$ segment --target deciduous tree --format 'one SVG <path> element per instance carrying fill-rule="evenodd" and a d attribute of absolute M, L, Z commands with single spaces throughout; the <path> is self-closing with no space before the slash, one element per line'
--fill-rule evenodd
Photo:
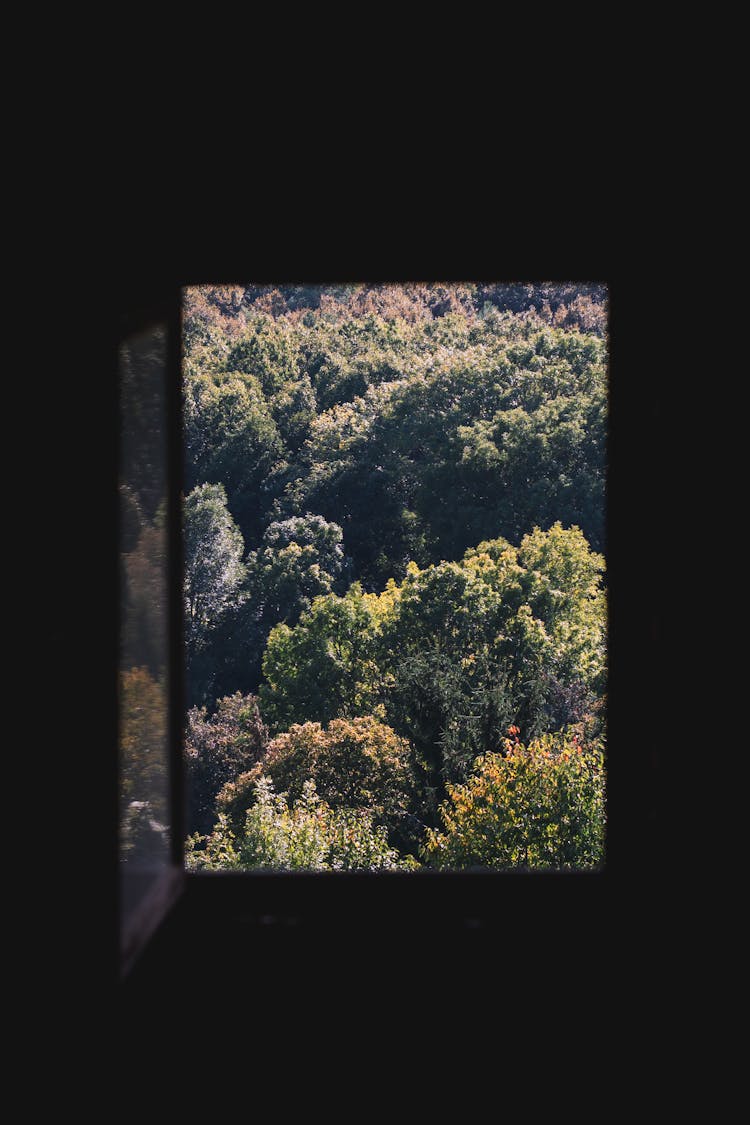
<path fill-rule="evenodd" d="M 443 831 L 429 831 L 423 857 L 430 866 L 445 868 L 471 867 L 560 869 L 598 867 L 603 863 L 605 822 L 604 779 L 604 759 L 601 746 L 580 744 L 577 737 L 547 734 L 527 746 L 508 738 L 505 751 L 481 756 L 466 783 L 449 787 L 447 800 L 441 808 Z"/>
<path fill-rule="evenodd" d="M 325 728 L 317 721 L 294 726 L 272 740 L 255 766 L 226 786 L 219 797 L 217 806 L 236 826 L 250 803 L 255 783 L 261 775 L 269 776 L 277 791 L 286 793 L 293 802 L 300 797 L 307 781 L 314 780 L 319 795 L 333 808 L 365 808 L 372 812 L 376 822 L 387 827 L 394 841 L 401 846 L 414 840 L 414 817 L 421 774 L 413 749 L 391 729 L 370 715 L 351 719 L 334 719 Z"/>
<path fill-rule="evenodd" d="M 188 774 L 189 818 L 190 832 L 207 833 L 216 820 L 215 798 L 225 784 L 251 768 L 253 764 L 261 758 L 268 741 L 267 731 L 262 721 L 255 696 L 238 693 L 220 699 L 215 713 L 209 717 L 205 707 L 192 709 L 188 712 L 185 745 Z"/>
<path fill-rule="evenodd" d="M 261 776 L 255 784 L 255 800 L 246 813 L 243 829 L 236 833 L 225 816 L 221 815 L 214 831 L 209 837 L 194 836 L 188 839 L 187 865 L 197 869 L 251 869 L 321 871 L 412 869 L 419 864 L 411 857 L 400 857 L 397 851 L 389 846 L 385 828 L 374 824 L 372 813 L 366 809 L 332 808 L 318 795 L 313 780 L 306 782 L 296 802 L 289 802 L 281 795 L 275 793 L 271 780 Z"/>
<path fill-rule="evenodd" d="M 205 484 L 194 488 L 184 501 L 184 529 L 185 563 L 184 598 L 186 654 L 188 669 L 194 656 L 206 643 L 212 631 L 223 617 L 240 606 L 245 596 L 243 586 L 246 570 L 242 560 L 244 546 L 242 537 L 227 507 L 226 492 L 222 485 Z"/>

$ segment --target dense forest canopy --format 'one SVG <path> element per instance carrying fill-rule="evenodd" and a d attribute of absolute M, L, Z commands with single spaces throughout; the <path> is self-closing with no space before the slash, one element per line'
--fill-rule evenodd
<path fill-rule="evenodd" d="M 189 863 L 198 866 L 350 868 L 440 866 L 594 866 L 602 861 L 606 609 L 604 532 L 607 416 L 607 292 L 601 284 L 195 286 L 184 296 L 185 601 L 190 797 Z"/>

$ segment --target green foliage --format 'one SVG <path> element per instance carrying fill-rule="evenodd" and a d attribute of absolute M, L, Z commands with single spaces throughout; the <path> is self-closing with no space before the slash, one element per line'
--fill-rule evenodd
<path fill-rule="evenodd" d="M 309 608 L 316 597 L 331 592 L 346 569 L 341 528 L 317 515 L 308 514 L 270 523 L 264 534 L 260 548 L 248 555 L 248 584 L 256 616 L 266 634 L 273 625 L 280 623 L 296 623 L 301 613 Z"/>
<path fill-rule="evenodd" d="M 297 802 L 288 803 L 283 794 L 277 794 L 270 779 L 262 776 L 255 782 L 255 801 L 246 814 L 243 831 L 235 836 L 226 816 L 221 814 L 214 832 L 208 838 L 190 837 L 187 847 L 187 866 L 194 869 L 221 869 L 225 868 L 322 871 L 412 869 L 419 865 L 410 857 L 403 858 L 388 845 L 385 827 L 373 825 L 373 815 L 369 810 L 350 808 L 333 809 L 317 794 L 314 780 L 305 781 Z"/>
<path fill-rule="evenodd" d="M 503 326 L 479 322 L 470 330 L 465 317 L 444 317 L 378 380 L 370 369 L 312 422 L 309 438 L 299 453 L 301 469 L 280 503 L 289 510 L 316 510 L 342 526 L 347 546 L 364 581 L 379 585 L 392 575 L 400 578 L 410 557 L 422 564 L 459 556 L 469 545 L 498 532 L 517 541 L 534 523 L 544 525 L 555 519 L 579 524 L 593 545 L 602 544 L 606 425 L 605 354 L 601 340 L 541 325 L 521 343 Z M 330 380 L 331 355 L 318 369 L 317 380 Z M 403 525 L 403 512 L 411 512 L 412 526 Z M 319 387 L 320 406 L 327 400 Z"/>
<path fill-rule="evenodd" d="M 564 529 L 558 523 L 546 532 L 535 530 L 517 549 L 501 538 L 468 550 L 462 562 L 445 562 L 421 570 L 411 563 L 402 584 L 390 583 L 382 595 L 366 594 L 356 582 L 343 598 L 332 595 L 317 599 L 295 627 L 279 626 L 270 633 L 263 665 L 265 681 L 260 690 L 263 711 L 274 731 L 309 720 L 323 723 L 338 716 L 375 715 L 412 743 L 428 767 L 432 789 L 462 778 L 475 756 L 493 748 L 509 723 L 517 723 L 529 736 L 582 719 L 603 686 L 605 627 L 604 602 L 599 583 L 603 560 L 592 553 L 578 528 Z M 421 813 L 429 816 L 429 799 Z"/>
<path fill-rule="evenodd" d="M 225 490 L 232 513 L 244 536 L 252 537 L 258 529 L 263 511 L 261 487 L 282 450 L 281 439 L 258 380 L 253 375 L 242 375 L 231 371 L 220 376 L 196 375 L 185 382 L 184 398 L 187 486 L 192 488 L 202 483 L 220 484 Z"/>
<path fill-rule="evenodd" d="M 297 452 L 309 435 L 311 427 L 317 412 L 317 398 L 309 374 L 303 373 L 299 378 L 282 384 L 270 400 L 270 407 L 280 435 L 287 449 L 293 453 Z"/>
<path fill-rule="evenodd" d="M 579 527 L 564 529 L 558 521 L 545 534 L 536 528 L 521 541 L 518 558 L 527 573 L 526 594 L 532 612 L 543 624 L 552 646 L 553 670 L 558 678 L 577 678 L 598 691 L 604 688 L 606 659 L 605 644 L 606 600 L 601 584 L 601 576 L 605 568 L 604 556 L 591 551 Z"/>
<path fill-rule="evenodd" d="M 246 329 L 233 345 L 229 353 L 227 363 L 228 368 L 253 377 L 257 380 L 265 395 L 270 396 L 291 381 L 295 380 L 299 370 L 298 347 L 294 339 L 281 325 L 277 325 L 272 317 L 260 315 L 248 320 Z"/>
<path fill-rule="evenodd" d="M 268 739 L 255 697 L 238 693 L 220 699 L 215 713 L 209 717 L 205 707 L 192 709 L 188 712 L 185 744 L 189 803 L 188 819 L 190 831 L 208 832 L 216 817 L 215 803 L 217 795 L 226 783 L 246 771 L 263 755 Z"/>
<path fill-rule="evenodd" d="M 414 810 L 418 791 L 420 772 L 412 747 L 391 729 L 371 716 L 332 720 L 326 729 L 314 722 L 297 725 L 273 739 L 254 768 L 227 785 L 217 799 L 217 807 L 229 815 L 235 827 L 246 809 L 258 777 L 265 775 L 293 801 L 299 800 L 307 780 L 313 780 L 321 797 L 335 809 L 363 807 L 371 811 L 377 823 L 385 825 L 394 841 L 402 845 L 414 839 Z"/>
<path fill-rule="evenodd" d="M 423 856 L 427 865 L 444 868 L 483 867 L 504 868 L 522 867 L 548 869 L 601 867 L 604 859 L 605 800 L 604 795 L 604 756 L 599 746 L 583 746 L 576 737 L 547 734 L 527 746 L 507 740 L 506 753 L 493 753 L 478 758 L 471 776 L 464 784 L 449 786 L 447 801 L 440 807 L 444 831 L 429 830 Z"/>
<path fill-rule="evenodd" d="M 234 834 L 229 829 L 226 817 L 221 813 L 212 832 L 207 835 L 196 832 L 187 837 L 185 844 L 185 865 L 188 870 L 199 871 L 229 869 L 237 869 L 240 865 Z"/>
<path fill-rule="evenodd" d="M 209 843 L 192 847 L 197 862 L 218 865 L 327 863 L 304 812 L 303 787 L 310 781 L 331 816 L 365 809 L 393 847 L 414 851 L 425 824 L 438 831 L 440 802 L 469 781 L 475 762 L 497 751 L 509 726 L 520 728 L 530 747 L 575 725 L 590 742 L 603 734 L 606 681 L 606 605 L 603 585 L 607 410 L 607 291 L 602 285 L 571 283 L 203 287 L 185 293 L 184 404 L 187 463 L 185 596 L 189 702 L 206 706 L 192 714 L 193 825 L 205 833 L 222 814 Z M 126 542 L 124 598 L 131 600 L 129 652 L 137 652 L 137 631 L 148 632 L 162 556 L 149 499 L 136 490 L 122 496 Z M 241 726 L 226 702 L 256 697 L 273 742 L 247 757 Z M 255 797 L 261 773 L 288 795 Z M 278 828 L 299 814 L 301 826 L 293 841 Z M 245 845 L 245 815 L 254 808 L 256 820 Z M 136 659 L 159 674 L 155 652 Z"/>
<path fill-rule="evenodd" d="M 185 562 L 184 597 L 185 635 L 188 669 L 194 656 L 206 643 L 209 636 L 223 617 L 239 607 L 244 599 L 243 584 L 246 572 L 242 559 L 244 546 L 241 534 L 227 508 L 226 493 L 223 486 L 206 484 L 197 487 L 186 497 L 183 511 Z"/>
<path fill-rule="evenodd" d="M 606 421 L 605 289 L 592 285 L 434 286 L 351 286 L 322 291 L 298 286 L 280 291 L 247 287 L 242 297 L 210 287 L 191 297 L 186 324 L 185 407 L 190 485 L 220 480 L 227 488 L 231 510 L 249 543 L 257 539 L 267 519 L 314 511 L 340 526 L 359 577 L 369 589 L 402 575 L 410 558 L 422 565 L 458 556 L 471 544 L 499 533 L 516 541 L 534 524 L 577 523 L 595 549 L 602 548 Z M 208 326 L 191 335 L 193 322 Z M 302 309 L 315 313 L 305 323 Z"/>
<path fill-rule="evenodd" d="M 563 513 L 566 522 L 584 525 L 590 542 L 602 544 L 604 534 L 604 505 L 606 422 L 606 397 L 603 387 L 598 386 L 588 394 L 581 387 L 574 396 L 562 395 L 540 403 L 532 411 L 522 406 L 495 412 L 491 419 L 478 421 L 458 428 L 458 435 L 464 443 L 461 459 L 461 471 L 467 483 L 472 485 L 476 500 L 493 513 L 496 524 L 515 540 L 533 523 L 546 523 Z"/>
<path fill-rule="evenodd" d="M 535 577 L 522 564 L 521 553 L 500 538 L 468 551 L 461 563 L 442 563 L 420 572 L 414 567 L 404 580 L 393 612 L 382 631 L 379 649 L 391 672 L 391 685 L 386 697 L 386 714 L 393 727 L 410 739 L 431 764 L 435 782 L 460 779 L 475 756 L 493 747 L 509 723 L 516 723 L 530 735 L 547 728 L 550 718 L 546 689 L 551 682 L 580 683 L 584 694 L 590 693 L 592 655 L 601 652 L 604 621 L 588 582 L 575 604 L 579 620 L 589 608 L 589 632 L 579 635 L 571 628 L 572 613 L 558 618 L 559 639 L 550 637 L 544 616 L 530 600 Z M 540 537 L 563 535 L 579 543 L 577 528 L 569 532 L 558 527 Z M 562 714 L 561 725 L 579 716 Z"/>
<path fill-rule="evenodd" d="M 261 706 L 270 728 L 277 733 L 294 723 L 311 720 L 323 723 L 340 716 L 349 717 L 365 714 L 378 714 L 379 674 L 374 658 L 374 635 L 377 624 L 377 612 L 372 598 L 365 594 L 358 583 L 354 583 L 342 598 L 333 594 L 317 597 L 293 629 L 283 623 L 271 630 L 263 660 L 264 683 L 260 687 Z"/>

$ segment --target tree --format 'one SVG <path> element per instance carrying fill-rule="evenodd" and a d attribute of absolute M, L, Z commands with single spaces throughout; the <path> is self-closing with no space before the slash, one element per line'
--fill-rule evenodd
<path fill-rule="evenodd" d="M 335 336 L 301 348 L 322 410 L 310 424 L 310 435 L 288 472 L 293 481 L 282 498 L 287 511 L 314 510 L 340 524 L 359 578 L 371 589 L 393 576 L 401 579 L 409 557 L 421 565 L 458 557 L 469 545 L 498 532 L 516 542 L 532 525 L 546 526 L 555 519 L 579 524 L 595 547 L 602 546 L 607 407 L 605 342 L 595 336 L 562 330 L 531 314 L 523 318 L 509 314 L 487 321 L 452 312 L 391 337 L 384 322 L 351 321 L 339 326 Z"/>
<path fill-rule="evenodd" d="M 391 729 L 370 715 L 357 718 L 332 720 L 326 728 L 316 721 L 294 726 L 269 742 L 262 757 L 252 769 L 226 786 L 216 804 L 236 825 L 249 805 L 256 781 L 262 775 L 269 777 L 277 790 L 285 792 L 293 802 L 300 798 L 305 784 L 312 778 L 321 797 L 333 808 L 365 808 L 373 814 L 376 823 L 386 825 L 394 843 L 414 842 L 414 823 L 419 771 L 412 747 Z"/>
<path fill-rule="evenodd" d="M 435 285 L 389 285 L 196 287 L 186 294 L 184 388 L 188 489 L 222 484 L 227 507 L 249 550 L 239 603 L 213 620 L 190 655 L 189 701 L 212 708 L 221 696 L 257 691 L 272 734 L 284 734 L 292 724 L 374 716 L 412 744 L 427 768 L 419 815 L 434 824 L 446 784 L 463 782 L 477 755 L 493 751 L 507 726 L 519 725 L 527 741 L 576 721 L 593 734 L 602 728 L 605 681 L 605 602 L 597 563 L 593 583 L 583 574 L 603 548 L 607 421 L 606 287 L 594 284 Z M 151 574 L 134 545 L 152 516 L 139 492 L 124 497 L 130 566 L 147 586 Z M 564 565 L 572 566 L 571 588 L 565 586 Z"/>
<path fill-rule="evenodd" d="M 505 535 L 517 540 L 531 525 L 548 525 L 556 517 L 569 524 L 578 523 L 595 549 L 603 544 L 607 408 L 604 388 L 598 385 L 588 393 L 580 390 L 574 395 L 558 395 L 530 410 L 522 406 L 497 411 L 490 420 L 479 420 L 458 428 L 463 444 L 460 473 L 473 493 L 478 511 L 478 527 L 501 527 Z"/>
<path fill-rule="evenodd" d="M 347 569 L 347 562 L 343 552 L 341 528 L 318 515 L 307 514 L 282 521 L 274 521 L 266 528 L 260 547 L 248 556 L 248 583 L 257 617 L 266 635 L 272 626 L 279 623 L 295 624 L 303 611 L 309 609 L 315 597 L 332 592 Z"/>
<path fill-rule="evenodd" d="M 551 671 L 559 680 L 579 682 L 597 694 L 604 690 L 606 666 L 606 599 L 601 580 L 605 567 L 604 556 L 592 551 L 580 528 L 576 526 L 566 529 L 557 520 L 545 533 L 537 527 L 522 539 L 517 556 L 525 571 L 524 589 L 528 603 L 536 619 L 542 622 L 551 644 Z"/>
<path fill-rule="evenodd" d="M 526 867 L 547 869 L 599 867 L 604 859 L 605 802 L 604 797 L 604 758 L 601 746 L 582 744 L 575 735 L 545 735 L 527 746 L 507 738 L 505 751 L 480 756 L 465 784 L 449 786 L 448 799 L 441 807 L 443 831 L 429 830 L 423 855 L 427 864 L 445 869 L 479 866 L 498 868 Z"/>
<path fill-rule="evenodd" d="M 368 387 L 363 395 L 319 414 L 312 424 L 309 439 L 301 452 L 303 467 L 288 488 L 282 503 L 288 511 L 317 511 L 327 519 L 340 525 L 357 573 L 370 589 L 383 584 L 392 576 L 401 577 L 410 558 L 428 561 L 425 551 L 425 527 L 410 505 L 411 487 L 405 461 L 384 421 L 393 392 L 390 384 Z"/>
<path fill-rule="evenodd" d="M 216 818 L 215 800 L 224 785 L 247 770 L 261 758 L 268 741 L 267 731 L 262 721 L 255 696 L 238 693 L 220 699 L 215 713 L 209 717 L 206 708 L 193 708 L 188 712 L 185 747 L 189 802 L 189 831 L 205 833 L 211 829 Z"/>
<path fill-rule="evenodd" d="M 243 584 L 247 570 L 242 561 L 244 546 L 242 536 L 227 507 L 226 491 L 222 485 L 205 484 L 194 488 L 184 501 L 185 580 L 184 593 L 186 659 L 189 670 L 195 656 L 205 645 L 220 620 L 240 606 L 245 598 Z"/>
<path fill-rule="evenodd" d="M 384 706 L 387 719 L 398 732 L 411 740 L 428 765 L 435 800 L 444 790 L 445 782 L 461 780 L 475 757 L 495 745 L 505 727 L 515 722 L 528 732 L 545 728 L 543 672 L 549 658 L 549 645 L 542 623 L 534 616 L 525 599 L 516 549 L 502 539 L 477 547 L 477 554 L 458 563 L 443 563 L 420 571 L 411 567 L 379 639 L 379 661 L 390 672 Z"/>
<path fill-rule="evenodd" d="M 230 372 L 212 377 L 201 374 L 187 379 L 184 388 L 184 401 L 187 486 L 191 488 L 203 482 L 219 484 L 224 488 L 232 511 L 244 536 L 249 540 L 255 537 L 261 525 L 265 502 L 261 486 L 281 453 L 282 442 L 259 382 L 254 376 Z"/>
<path fill-rule="evenodd" d="M 260 688 L 261 706 L 271 729 L 279 733 L 294 723 L 312 720 L 323 723 L 335 718 L 377 713 L 379 674 L 374 658 L 374 637 L 377 626 L 376 599 L 365 594 L 358 583 L 354 583 L 342 598 L 332 594 L 315 598 L 310 609 L 304 612 L 294 629 L 282 623 L 271 630 L 263 659 L 264 682 Z"/>
<path fill-rule="evenodd" d="M 257 379 L 265 395 L 269 397 L 279 390 L 284 384 L 295 381 L 299 372 L 299 356 L 296 341 L 283 324 L 276 323 L 272 317 L 261 313 L 250 317 L 245 331 L 229 352 L 227 363 L 228 368 L 252 376 Z"/>
<path fill-rule="evenodd" d="M 215 830 L 208 838 L 195 836 L 188 839 L 186 854 L 188 867 L 200 869 L 250 869 L 335 871 L 354 870 L 412 869 L 418 865 L 412 857 L 401 858 L 388 844 L 385 827 L 374 825 L 372 813 L 365 809 L 333 809 L 317 794 L 314 780 L 306 781 L 297 802 L 288 802 L 283 795 L 275 793 L 271 780 L 261 776 L 255 784 L 255 800 L 246 813 L 243 829 L 236 834 L 224 814 L 220 816 Z"/>
<path fill-rule="evenodd" d="M 329 595 L 316 599 L 294 628 L 282 625 L 272 629 L 262 664 L 266 681 L 260 688 L 263 710 L 276 733 L 292 724 L 369 714 L 385 722 L 413 745 L 429 771 L 422 814 L 428 819 L 447 782 L 462 781 L 476 755 L 494 749 L 508 724 L 520 726 L 526 739 L 581 719 L 590 711 L 604 683 L 606 606 L 599 583 L 603 559 L 591 552 L 579 528 L 565 529 L 558 523 L 547 531 L 537 529 L 516 548 L 500 537 L 469 549 L 460 562 L 444 562 L 421 570 L 412 562 L 401 585 L 391 581 L 381 595 L 365 593 L 355 582 L 344 597 Z"/>
<path fill-rule="evenodd" d="M 270 400 L 271 411 L 287 450 L 292 453 L 297 453 L 309 435 L 312 423 L 316 416 L 317 404 L 316 394 L 309 375 L 304 373 L 296 379 L 283 383 Z"/>

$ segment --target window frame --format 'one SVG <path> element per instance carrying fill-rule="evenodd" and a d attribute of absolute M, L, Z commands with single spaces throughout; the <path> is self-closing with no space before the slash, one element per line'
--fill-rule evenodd
<path fill-rule="evenodd" d="M 298 927 L 301 934 L 329 932 L 332 928 L 363 927 L 392 935 L 413 927 L 435 927 L 445 935 L 473 928 L 502 929 L 510 916 L 519 911 L 540 920 L 574 912 L 594 920 L 611 897 L 629 866 L 628 841 L 621 836 L 623 801 L 619 724 L 623 697 L 611 689 L 608 700 L 607 809 L 608 818 L 604 866 L 593 872 L 507 872 L 486 870 L 353 873 L 238 872 L 230 873 L 190 872 L 184 868 L 185 805 L 185 770 L 183 753 L 184 671 L 182 652 L 182 590 L 183 556 L 180 505 L 184 477 L 182 418 L 182 297 L 185 287 L 203 283 L 204 279 L 189 278 L 154 286 L 150 291 L 127 294 L 120 312 L 120 340 L 142 327 L 159 322 L 167 325 L 169 558 L 170 863 L 136 911 L 120 965 L 123 979 L 145 954 L 163 922 L 179 903 L 189 901 L 197 910 L 221 913 L 237 925 L 251 917 L 257 923 Z M 616 584 L 620 574 L 617 563 L 608 567 L 609 675 L 617 683 L 621 657 L 611 648 L 612 624 L 620 630 L 620 601 L 612 596 L 612 577 Z M 613 483 L 619 488 L 618 450 L 611 419 L 608 439 L 607 544 L 617 552 L 622 541 L 611 535 L 610 505 Z M 610 296 L 610 350 L 612 338 L 613 287 L 607 280 Z M 611 349 L 608 375 L 613 373 Z"/>
<path fill-rule="evenodd" d="M 181 300 L 171 286 L 137 287 L 120 293 L 112 359 L 117 389 L 117 474 L 119 483 L 122 434 L 120 378 L 120 349 L 131 338 L 159 327 L 166 331 L 165 378 L 165 460 L 167 515 L 167 659 L 168 685 L 167 763 L 168 767 L 169 843 L 168 862 L 157 872 L 143 896 L 127 914 L 123 909 L 120 884 L 121 870 L 119 851 L 119 800 L 116 805 L 115 837 L 118 842 L 117 857 L 119 959 L 121 980 L 126 978 L 169 912 L 184 893 L 186 884 L 184 861 L 185 812 L 184 807 L 184 764 L 182 744 L 182 721 L 184 692 L 182 678 L 182 576 L 183 566 L 180 512 L 182 484 L 182 426 L 180 376 L 181 364 Z M 115 769 L 119 792 L 119 709 L 117 719 L 118 740 L 115 750 Z M 118 519 L 117 551 L 120 551 L 120 528 Z M 123 622 L 120 618 L 117 631 L 121 637 Z M 119 670 L 120 648 L 118 643 L 117 657 Z"/>

